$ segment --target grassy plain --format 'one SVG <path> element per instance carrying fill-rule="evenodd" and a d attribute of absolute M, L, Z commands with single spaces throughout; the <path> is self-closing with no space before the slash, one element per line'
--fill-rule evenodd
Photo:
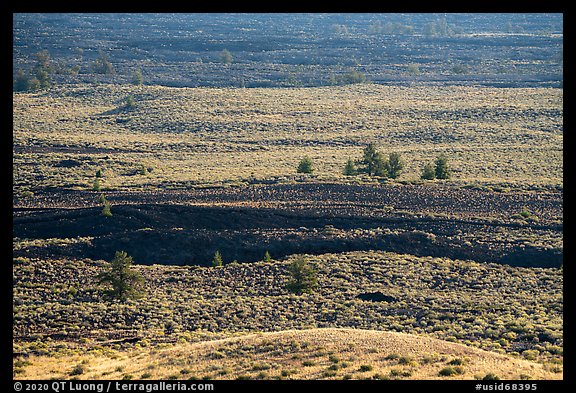
<path fill-rule="evenodd" d="M 518 89 L 431 86 L 397 87 L 366 84 L 340 87 L 258 89 L 173 88 L 154 86 L 85 85 L 57 88 L 34 94 L 14 93 L 14 187 L 16 193 L 39 187 L 60 187 L 92 189 L 98 168 L 102 170 L 101 188 L 108 189 L 217 184 L 236 184 L 243 181 L 295 175 L 298 162 L 305 154 L 312 158 L 317 178 L 343 180 L 341 173 L 347 158 L 360 158 L 363 147 L 372 141 L 385 153 L 396 151 L 401 153 L 407 164 L 399 180 L 418 180 L 422 167 L 443 151 L 449 157 L 454 181 L 522 185 L 562 185 L 563 167 L 563 97 L 560 89 Z M 135 107 L 126 109 L 123 99 L 134 96 Z M 146 167 L 145 175 L 141 175 L 142 166 Z"/>

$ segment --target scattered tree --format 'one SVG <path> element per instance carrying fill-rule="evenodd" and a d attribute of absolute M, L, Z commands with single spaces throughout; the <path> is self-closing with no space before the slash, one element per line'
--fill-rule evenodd
<path fill-rule="evenodd" d="M 400 35 L 410 35 L 414 34 L 414 29 L 412 26 L 406 25 L 400 22 L 388 22 L 384 24 L 378 20 L 371 25 L 370 25 L 368 29 L 368 33 L 373 35 L 377 34 Z"/>
<path fill-rule="evenodd" d="M 147 167 L 143 164 L 141 164 L 138 170 L 138 172 L 139 174 L 144 176 L 148 175 L 149 172 Z"/>
<path fill-rule="evenodd" d="M 101 214 L 106 217 L 112 217 L 111 206 L 109 202 L 106 202 L 103 207 L 102 212 Z"/>
<path fill-rule="evenodd" d="M 421 176 L 421 179 L 426 180 L 434 180 L 436 176 L 435 172 L 435 168 L 433 164 L 431 163 L 427 163 L 423 168 Z"/>
<path fill-rule="evenodd" d="M 404 162 L 401 157 L 399 153 L 395 152 L 391 152 L 388 159 L 383 165 L 383 167 L 387 176 L 393 179 L 399 178 L 401 172 L 404 167 Z"/>
<path fill-rule="evenodd" d="M 139 86 L 141 86 L 143 83 L 143 77 L 142 73 L 140 69 L 137 69 L 133 71 L 132 76 L 132 84 Z"/>
<path fill-rule="evenodd" d="M 342 24 L 333 24 L 331 27 L 332 32 L 335 34 L 348 34 L 349 32 L 348 28 L 346 25 Z"/>
<path fill-rule="evenodd" d="M 219 250 L 217 250 L 214 255 L 213 258 L 212 263 L 213 267 L 219 267 L 223 265 L 223 259 L 221 254 Z"/>
<path fill-rule="evenodd" d="M 451 175 L 450 170 L 448 164 L 448 160 L 446 156 L 442 153 L 438 157 L 435 162 L 435 175 L 437 179 L 449 179 Z"/>
<path fill-rule="evenodd" d="M 53 71 L 50 62 L 51 62 L 49 52 L 46 50 L 42 50 L 32 55 L 36 60 L 37 63 L 32 71 L 32 75 L 27 75 L 22 69 L 17 72 L 13 87 L 14 91 L 37 91 L 37 90 L 50 87 L 51 83 L 50 78 L 50 73 Z"/>
<path fill-rule="evenodd" d="M 97 174 L 97 176 L 95 180 L 94 179 L 93 188 L 92 186 L 93 191 L 100 191 L 101 189 L 100 179 Z"/>
<path fill-rule="evenodd" d="M 357 174 L 358 172 L 356 168 L 353 160 L 349 158 L 346 163 L 343 170 L 343 174 L 346 176 L 353 176 Z"/>
<path fill-rule="evenodd" d="M 39 83 L 39 87 L 42 89 L 50 87 L 51 84 L 50 77 L 48 70 L 45 68 L 38 67 L 35 71 L 35 76 Z"/>
<path fill-rule="evenodd" d="M 143 282 L 143 278 L 140 273 L 132 269 L 132 259 L 125 251 L 117 251 L 114 258 L 110 263 L 110 267 L 105 271 L 99 274 L 97 278 L 100 284 L 106 283 L 111 285 L 112 289 L 107 293 L 112 297 L 124 301 L 131 299 L 135 299 L 141 296 L 141 289 Z"/>
<path fill-rule="evenodd" d="M 125 99 L 124 101 L 125 103 L 124 107 L 128 109 L 133 109 L 135 106 L 135 101 L 132 95 L 128 95 Z"/>
<path fill-rule="evenodd" d="M 220 58 L 221 62 L 227 64 L 231 64 L 233 61 L 233 57 L 229 50 L 227 49 L 223 49 L 220 53 Z"/>
<path fill-rule="evenodd" d="M 360 83 L 364 83 L 366 80 L 366 75 L 353 69 L 343 74 L 337 76 L 331 75 L 329 79 L 329 85 L 342 85 Z"/>
<path fill-rule="evenodd" d="M 29 91 L 29 76 L 26 75 L 24 71 L 20 69 L 20 70 L 17 71 L 16 76 L 13 83 L 13 90 L 17 92 Z"/>
<path fill-rule="evenodd" d="M 107 200 L 104 195 L 101 195 L 100 198 L 100 202 L 103 204 L 103 208 L 101 214 L 106 217 L 112 217 L 111 206 L 111 204 Z M 96 179 L 97 181 L 99 180 L 97 179 Z"/>
<path fill-rule="evenodd" d="M 373 143 L 369 143 L 367 147 L 363 150 L 363 157 L 359 164 L 365 165 L 363 169 L 362 167 L 362 172 L 364 172 L 371 176 L 376 175 L 382 172 L 383 164 L 384 164 L 383 159 L 381 153 L 377 151 Z"/>
<path fill-rule="evenodd" d="M 465 74 L 469 72 L 468 66 L 463 64 L 455 64 L 451 69 L 452 72 L 456 74 Z"/>
<path fill-rule="evenodd" d="M 263 258 L 263 262 L 271 262 L 272 260 L 271 256 L 269 252 L 270 251 L 266 251 Z"/>
<path fill-rule="evenodd" d="M 287 290 L 298 295 L 312 292 L 317 286 L 317 272 L 303 257 L 299 257 L 288 266 L 288 271 L 290 275 L 290 280 L 286 286 Z"/>
<path fill-rule="evenodd" d="M 98 50 L 99 55 L 96 60 L 92 64 L 92 69 L 95 73 L 100 74 L 113 74 L 114 70 L 113 66 L 105 52 L 101 50 Z"/>
<path fill-rule="evenodd" d="M 420 69 L 418 64 L 414 63 L 407 65 L 407 72 L 412 75 L 415 75 L 420 74 Z"/>
<path fill-rule="evenodd" d="M 307 156 L 305 156 L 300 162 L 297 169 L 297 173 L 305 173 L 310 174 L 314 171 L 312 160 Z"/>
<path fill-rule="evenodd" d="M 460 34 L 463 32 L 463 28 L 448 24 L 446 18 L 443 17 L 433 21 L 426 23 L 423 27 L 423 34 L 427 37 L 443 37 L 452 36 L 456 34 Z"/>

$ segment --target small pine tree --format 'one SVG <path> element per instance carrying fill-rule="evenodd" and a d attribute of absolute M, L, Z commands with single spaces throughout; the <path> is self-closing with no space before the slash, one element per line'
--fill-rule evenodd
<path fill-rule="evenodd" d="M 102 178 L 102 170 L 100 169 L 99 168 L 96 172 L 95 176 L 97 177 L 95 178 Z"/>
<path fill-rule="evenodd" d="M 92 63 L 92 68 L 95 73 L 100 74 L 114 74 L 114 69 L 112 64 L 109 60 L 105 52 L 99 49 L 99 55 L 97 59 Z"/>
<path fill-rule="evenodd" d="M 15 77 L 13 85 L 13 89 L 14 91 L 21 92 L 29 90 L 29 77 L 25 74 L 23 70 L 18 70 Z"/>
<path fill-rule="evenodd" d="M 314 171 L 312 160 L 307 156 L 305 156 L 300 162 L 297 169 L 297 173 L 306 173 L 310 174 Z"/>
<path fill-rule="evenodd" d="M 35 72 L 36 78 L 39 82 L 40 86 L 40 88 L 44 89 L 50 87 L 51 84 L 50 77 L 48 70 L 44 68 L 37 68 Z"/>
<path fill-rule="evenodd" d="M 288 267 L 288 271 L 290 275 L 290 279 L 286 287 L 288 291 L 299 295 L 312 292 L 317 286 L 317 272 L 302 256 L 292 262 Z"/>
<path fill-rule="evenodd" d="M 357 170 L 356 168 L 353 160 L 349 158 L 346 163 L 343 170 L 343 174 L 346 176 L 353 176 L 357 174 Z"/>
<path fill-rule="evenodd" d="M 377 151 L 373 143 L 369 143 L 367 147 L 363 150 L 363 157 L 360 163 L 364 165 L 362 172 L 364 172 L 371 176 L 374 175 L 382 175 L 383 171 L 383 167 L 384 161 L 380 152 Z"/>
<path fill-rule="evenodd" d="M 100 179 L 98 176 L 94 181 L 92 189 L 94 190 L 92 191 L 100 191 L 101 189 Z"/>
<path fill-rule="evenodd" d="M 136 85 L 137 86 L 141 86 L 143 83 L 143 77 L 142 73 L 140 69 L 137 69 L 133 71 L 132 76 L 132 84 Z"/>
<path fill-rule="evenodd" d="M 101 194 L 99 198 L 100 203 L 104 204 L 103 205 L 103 208 L 101 214 L 106 217 L 112 217 L 111 206 L 103 194 Z"/>
<path fill-rule="evenodd" d="M 222 63 L 229 64 L 231 64 L 233 61 L 233 57 L 229 50 L 227 49 L 223 49 L 220 53 L 220 58 Z"/>
<path fill-rule="evenodd" d="M 272 260 L 271 256 L 269 252 L 270 251 L 266 251 L 263 258 L 263 262 L 271 262 Z"/>
<path fill-rule="evenodd" d="M 431 163 L 427 163 L 423 168 L 421 176 L 421 179 L 426 180 L 434 180 L 436 176 L 435 169 L 434 165 Z"/>
<path fill-rule="evenodd" d="M 135 106 L 135 101 L 132 95 L 130 95 L 125 98 L 125 108 L 129 109 L 133 109 Z"/>
<path fill-rule="evenodd" d="M 114 258 L 110 263 L 110 267 L 106 270 L 98 275 L 97 279 L 100 285 L 106 283 L 111 285 L 112 289 L 107 293 L 112 297 L 124 301 L 137 298 L 141 296 L 141 289 L 143 282 L 143 278 L 140 273 L 132 269 L 132 259 L 125 251 L 117 251 Z"/>
<path fill-rule="evenodd" d="M 223 265 L 223 259 L 221 254 L 219 250 L 217 250 L 214 255 L 212 262 L 213 267 L 219 267 Z"/>
<path fill-rule="evenodd" d="M 399 153 L 395 152 L 391 152 L 388 159 L 383 165 L 384 171 L 387 176 L 393 179 L 399 178 L 401 172 L 404 167 L 404 163 Z"/>
<path fill-rule="evenodd" d="M 139 168 L 138 173 L 141 175 L 148 175 L 148 168 L 143 164 L 141 164 Z"/>
<path fill-rule="evenodd" d="M 107 201 L 105 201 L 101 214 L 106 217 L 112 217 L 111 206 L 109 202 Z"/>
<path fill-rule="evenodd" d="M 442 153 L 438 157 L 435 162 L 435 175 L 437 179 L 449 179 L 451 175 L 450 170 L 448 164 L 448 160 L 446 156 Z"/>
<path fill-rule="evenodd" d="M 32 78 L 28 80 L 28 91 L 34 92 L 35 91 L 39 90 L 41 87 L 41 83 L 36 77 L 32 77 Z"/>

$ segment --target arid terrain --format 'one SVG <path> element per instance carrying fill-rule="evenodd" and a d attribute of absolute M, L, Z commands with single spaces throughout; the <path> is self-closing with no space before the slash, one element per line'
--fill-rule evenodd
<path fill-rule="evenodd" d="M 61 358 L 41 356 L 31 358 L 32 365 L 27 368 L 27 374 L 36 379 L 66 378 L 74 369 L 81 378 L 96 380 L 104 377 L 111 379 L 171 380 L 184 379 L 364 379 L 384 380 L 397 379 L 482 379 L 487 375 L 486 370 L 497 370 L 498 378 L 515 380 L 530 379 L 558 379 L 560 375 L 539 364 L 461 345 L 421 336 L 372 330 L 326 328 L 240 335 L 235 337 L 181 344 L 177 346 L 149 347 L 139 347 L 119 354 L 113 351 Z"/>
<path fill-rule="evenodd" d="M 169 30 L 176 38 L 154 52 L 141 40 L 157 33 L 158 25 L 147 26 L 136 40 L 124 27 L 111 37 L 114 74 L 94 74 L 78 48 L 73 57 L 60 47 L 84 27 L 86 35 L 77 45 L 98 43 L 112 16 L 53 16 L 15 18 L 14 65 L 34 67 L 31 53 L 42 43 L 51 50 L 52 61 L 83 63 L 76 75 L 53 72 L 50 87 L 13 92 L 13 379 L 495 379 L 563 379 L 563 112 L 562 65 L 554 56 L 563 45 L 554 16 L 527 15 L 496 35 L 487 15 L 465 16 L 476 23 L 466 33 L 449 17 L 450 32 L 427 31 L 437 22 L 414 16 L 412 27 L 395 23 L 383 25 L 363 14 L 345 29 L 334 16 L 317 16 L 330 22 L 330 39 L 304 24 L 295 39 L 275 24 L 268 53 L 252 52 L 258 41 L 239 41 L 230 48 L 235 61 L 224 64 L 212 60 L 222 55 L 221 29 L 229 29 L 234 16 L 221 16 L 223 26 L 209 28 L 213 15 L 199 15 L 195 34 L 204 37 L 180 54 L 182 58 L 201 56 L 206 60 L 181 69 L 177 55 L 185 29 Z M 341 62 L 365 40 L 378 47 L 378 33 L 397 40 L 387 56 L 367 52 L 362 69 L 371 77 L 361 83 L 327 83 L 320 67 L 344 73 Z M 134 258 L 130 269 L 142 277 L 140 297 L 112 298 L 101 278 L 119 250 Z M 370 173 L 344 174 L 348 159 L 361 169 L 363 153 L 370 143 L 385 157 L 397 152 L 405 163 L 398 177 Z M 310 265 L 318 285 L 303 294 L 289 290 L 290 268 L 299 259 Z M 470 71 L 448 75 L 439 49 L 451 43 L 449 54 L 467 58 Z M 447 179 L 423 180 L 423 168 L 443 155 L 451 170 Z M 246 25 L 236 33 L 258 36 L 269 21 L 239 17 Z M 303 41 L 311 45 L 307 66 L 289 63 Z M 146 83 L 130 83 L 131 59 L 143 66 Z M 404 78 L 411 61 L 403 50 L 415 50 L 422 71 Z M 190 69 L 197 70 L 206 82 L 186 83 Z M 313 164 L 311 174 L 296 171 L 304 157 Z M 495 47 L 519 59 L 489 58 Z M 471 45 L 482 44 L 478 62 L 469 58 Z M 497 71 L 512 61 L 518 74 Z M 286 53 L 275 52 L 274 45 L 286 42 Z M 182 26 L 189 16 L 181 16 L 172 27 Z M 127 26 L 137 20 L 124 15 Z"/>

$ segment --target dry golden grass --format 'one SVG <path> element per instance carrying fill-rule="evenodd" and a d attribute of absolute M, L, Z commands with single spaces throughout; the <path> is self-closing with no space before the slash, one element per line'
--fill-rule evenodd
<path fill-rule="evenodd" d="M 510 182 L 536 184 L 562 184 L 563 168 L 563 94 L 561 89 L 454 87 L 423 86 L 405 87 L 364 84 L 343 87 L 226 89 L 80 85 L 72 87 L 57 87 L 45 92 L 30 94 L 18 93 L 13 96 L 14 134 L 14 187 L 61 186 L 91 188 L 96 170 L 105 171 L 101 186 L 115 188 L 150 185 L 159 186 L 184 182 L 195 184 L 246 180 L 251 177 L 262 178 L 295 174 L 298 161 L 306 154 L 313 159 L 317 176 L 339 178 L 347 157 L 358 158 L 365 143 L 374 142 L 386 154 L 393 151 L 401 152 L 407 164 L 401 179 L 417 179 L 424 164 L 432 160 L 442 151 L 450 157 L 455 181 L 478 182 Z M 62 159 L 78 159 L 83 165 L 71 168 L 56 166 Z M 130 110 L 122 109 L 123 99 L 129 95 L 134 97 L 137 106 Z M 154 168 L 147 176 L 135 174 L 141 164 Z M 57 146 L 59 151 L 46 151 Z"/>
<path fill-rule="evenodd" d="M 542 364 L 427 337 L 401 333 L 353 329 L 327 328 L 250 334 L 238 337 L 161 347 L 146 347 L 123 352 L 111 352 L 106 355 L 82 355 L 66 357 L 31 356 L 28 360 L 29 364 L 19 378 L 33 379 L 70 378 L 74 368 L 80 364 L 83 372 L 74 376 L 80 379 L 120 379 L 124 378 L 143 379 L 187 379 L 191 378 L 228 379 L 248 378 L 253 379 L 439 379 L 479 379 L 491 373 L 502 379 L 562 379 L 562 374 L 549 371 Z M 438 373 L 447 366 L 458 370 L 462 373 L 443 377 Z"/>

